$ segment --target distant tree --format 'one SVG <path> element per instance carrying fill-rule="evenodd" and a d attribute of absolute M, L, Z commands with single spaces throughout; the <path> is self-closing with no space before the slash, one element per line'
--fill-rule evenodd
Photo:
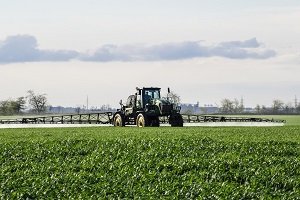
<path fill-rule="evenodd" d="M 266 106 L 264 105 L 262 105 L 261 108 L 261 114 L 268 114 L 268 110 Z"/>
<path fill-rule="evenodd" d="M 226 98 L 222 100 L 221 103 L 220 111 L 221 113 L 230 114 L 236 113 L 237 114 L 244 112 L 244 109 L 243 100 L 239 101 L 239 100 L 235 98 L 236 99 L 232 100 Z"/>
<path fill-rule="evenodd" d="M 101 106 L 100 109 L 102 111 L 108 111 L 112 110 L 111 106 L 109 104 L 105 104 Z"/>
<path fill-rule="evenodd" d="M 233 108 L 233 113 L 239 113 L 239 105 L 240 107 L 238 99 L 235 98 L 232 102 L 231 100 Z"/>
<path fill-rule="evenodd" d="M 47 105 L 47 99 L 46 94 L 35 94 L 34 91 L 30 90 L 26 93 L 28 93 L 27 99 L 28 97 L 29 104 L 32 108 L 33 111 L 37 113 L 41 113 L 46 111 Z"/>
<path fill-rule="evenodd" d="M 283 109 L 284 104 L 281 100 L 277 99 L 275 99 L 274 101 L 273 99 L 272 110 L 274 114 L 280 113 L 278 112 Z"/>
<path fill-rule="evenodd" d="M 25 104 L 26 106 L 26 98 L 24 97 L 18 97 L 16 101 L 15 102 L 15 107 L 16 111 L 18 114 L 22 112 L 21 111 L 25 109 L 26 108 Z"/>
<path fill-rule="evenodd" d="M 0 102 L 0 113 L 4 115 L 9 115 L 13 114 L 13 112 L 11 108 L 11 105 L 10 100 L 4 100 Z"/>
<path fill-rule="evenodd" d="M 259 114 L 261 113 L 261 108 L 259 104 L 257 104 L 255 108 L 256 113 Z"/>
<path fill-rule="evenodd" d="M 300 104 L 298 104 L 296 108 L 296 113 L 298 113 L 299 115 L 300 111 Z"/>
<path fill-rule="evenodd" d="M 234 103 L 229 99 L 226 98 L 221 101 L 221 105 L 220 109 L 221 113 L 228 114 L 230 114 L 234 112 Z"/>
<path fill-rule="evenodd" d="M 293 113 L 294 112 L 294 108 L 292 104 L 292 103 L 289 102 L 289 103 L 284 104 L 283 108 L 284 112 L 284 113 L 289 114 Z"/>
<path fill-rule="evenodd" d="M 179 95 L 173 91 L 169 91 L 171 92 L 167 94 L 167 97 L 172 103 L 176 104 L 180 104 L 181 103 L 181 99 Z"/>
<path fill-rule="evenodd" d="M 11 100 L 13 99 L 5 100 L 0 102 L 0 113 L 5 115 L 9 115 L 20 114 L 23 109 L 25 109 L 25 106 L 26 102 L 24 97 L 20 97 L 16 99 L 18 100 Z"/>
<path fill-rule="evenodd" d="M 235 98 L 232 102 L 233 106 L 233 112 L 236 113 L 242 113 L 244 111 L 244 107 L 242 99 L 240 102 L 239 100 Z"/>

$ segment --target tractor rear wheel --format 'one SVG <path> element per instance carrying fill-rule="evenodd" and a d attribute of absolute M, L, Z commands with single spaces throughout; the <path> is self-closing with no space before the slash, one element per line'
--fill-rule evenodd
<path fill-rule="evenodd" d="M 136 122 L 137 126 L 140 127 L 144 127 L 148 126 L 148 119 L 147 118 L 144 114 L 140 113 L 137 117 Z"/>
<path fill-rule="evenodd" d="M 122 115 L 118 113 L 114 116 L 113 120 L 114 126 L 119 127 L 125 126 L 125 123 L 122 116 L 120 116 Z"/>
<path fill-rule="evenodd" d="M 169 123 L 170 123 L 172 127 L 183 127 L 183 119 L 181 115 L 182 114 L 176 113 L 174 114 L 172 114 L 169 118 Z"/>
<path fill-rule="evenodd" d="M 159 127 L 160 125 L 159 117 L 155 117 L 151 118 L 150 122 L 150 126 L 155 127 Z"/>

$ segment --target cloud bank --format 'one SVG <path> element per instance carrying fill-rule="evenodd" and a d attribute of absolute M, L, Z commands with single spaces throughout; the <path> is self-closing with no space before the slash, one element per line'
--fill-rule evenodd
<path fill-rule="evenodd" d="M 274 50 L 266 49 L 254 38 L 243 41 L 234 41 L 224 42 L 214 45 L 205 45 L 201 42 L 195 41 L 190 41 L 175 43 L 166 43 L 155 45 L 120 45 L 104 45 L 99 48 L 93 53 L 82 53 L 70 50 L 42 50 L 38 48 L 38 44 L 36 39 L 34 36 L 26 35 L 17 35 L 8 37 L 0 43 L 0 63 L 30 62 L 45 61 L 68 61 L 72 59 L 75 59 L 83 61 L 102 62 L 119 61 L 160 61 L 177 60 L 215 56 L 233 59 L 265 59 L 276 56 L 276 52 Z"/>
<path fill-rule="evenodd" d="M 0 42 L 0 63 L 7 63 L 24 62 L 47 61 L 67 61 L 74 58 L 78 57 L 79 53 L 75 51 L 65 50 L 42 50 L 38 49 L 37 41 L 35 37 L 28 35 L 18 35 L 12 36 L 7 37 L 5 41 Z"/>

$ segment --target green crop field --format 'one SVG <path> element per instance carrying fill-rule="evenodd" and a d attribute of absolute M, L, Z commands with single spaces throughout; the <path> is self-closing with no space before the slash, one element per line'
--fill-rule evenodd
<path fill-rule="evenodd" d="M 293 123 L 283 127 L 192 127 L 174 128 L 170 127 L 146 128 L 127 127 L 123 128 L 107 127 L 83 128 L 47 128 L 25 129 L 0 129 L 0 193 L 1 199 L 97 199 L 101 198 L 116 199 L 132 198 L 151 199 L 283 199 L 299 199 L 300 195 L 300 125 L 292 125 L 299 123 L 298 118 L 294 115 Z"/>

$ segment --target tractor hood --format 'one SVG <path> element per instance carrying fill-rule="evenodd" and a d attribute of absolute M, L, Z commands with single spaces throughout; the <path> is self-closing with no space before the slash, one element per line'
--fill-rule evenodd
<path fill-rule="evenodd" d="M 167 116 L 171 114 L 174 109 L 175 105 L 169 101 L 165 99 L 152 99 L 148 105 L 147 108 L 147 110 L 151 112 L 152 111 L 158 112 L 163 116 Z"/>

